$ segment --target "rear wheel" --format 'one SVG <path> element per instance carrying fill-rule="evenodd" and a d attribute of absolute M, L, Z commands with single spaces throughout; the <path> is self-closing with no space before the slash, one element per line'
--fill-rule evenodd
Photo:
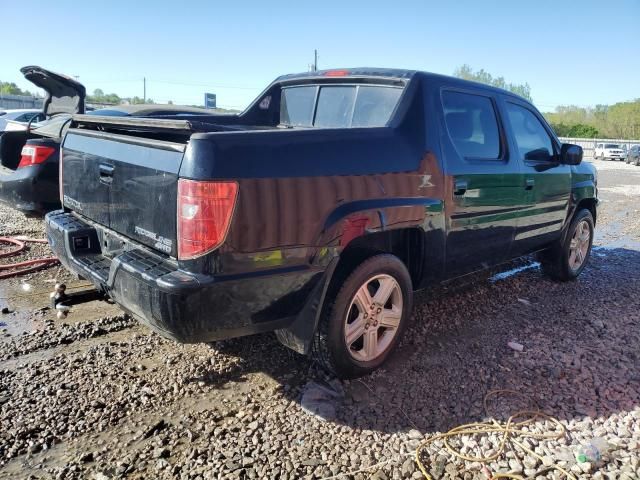
<path fill-rule="evenodd" d="M 381 254 L 368 259 L 355 268 L 340 288 L 334 298 L 327 299 L 318 329 L 315 335 L 312 355 L 325 369 L 342 378 L 352 378 L 368 374 L 383 364 L 397 344 L 405 328 L 411 313 L 412 303 L 412 284 L 410 276 L 402 261 L 390 254 Z"/>
<path fill-rule="evenodd" d="M 593 239 L 594 226 L 593 217 L 590 211 L 586 209 L 581 209 L 574 217 L 568 230 L 564 240 L 548 250 L 541 252 L 540 257 L 543 272 L 552 278 L 562 281 L 572 280 L 578 277 L 586 265 L 590 255 Z"/>

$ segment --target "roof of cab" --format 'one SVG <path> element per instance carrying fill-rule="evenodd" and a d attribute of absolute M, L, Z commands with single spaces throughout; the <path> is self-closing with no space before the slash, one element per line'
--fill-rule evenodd
<path fill-rule="evenodd" d="M 277 78 L 276 82 L 284 82 L 293 81 L 297 79 L 306 80 L 313 78 L 323 79 L 330 78 L 347 78 L 349 77 L 372 78 L 404 79 L 408 80 L 414 77 L 430 78 L 443 80 L 449 83 L 461 86 L 467 85 L 511 96 L 520 99 L 527 100 L 520 96 L 514 93 L 494 86 L 450 76 L 423 71 L 406 69 L 398 69 L 367 67 L 359 67 L 355 68 L 342 68 L 305 72 L 301 73 L 284 75 Z"/>

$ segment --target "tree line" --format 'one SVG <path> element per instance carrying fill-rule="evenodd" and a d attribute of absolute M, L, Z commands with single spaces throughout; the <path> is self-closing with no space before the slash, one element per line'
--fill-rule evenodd
<path fill-rule="evenodd" d="M 555 111 L 542 113 L 554 129 L 558 136 L 586 138 L 607 138 L 636 139 L 640 138 L 640 98 L 631 101 L 621 102 L 610 105 L 597 105 L 593 107 L 581 107 L 573 105 L 556 107 Z M 454 76 L 461 78 L 491 85 L 510 91 L 532 102 L 531 89 L 528 83 L 516 84 L 508 82 L 502 77 L 494 77 L 483 69 L 475 70 L 466 64 L 454 70 Z"/>
<path fill-rule="evenodd" d="M 0 81 L 0 94 L 7 95 L 17 95 L 37 97 L 40 96 L 33 94 L 29 91 L 20 89 L 15 83 L 11 82 L 4 82 Z"/>
<path fill-rule="evenodd" d="M 128 97 L 121 97 L 115 93 L 105 94 L 103 90 L 98 88 L 93 91 L 93 94 L 87 95 L 86 99 L 87 103 L 104 104 L 108 104 L 117 105 L 122 103 L 137 104 L 152 104 L 154 103 L 153 99 L 149 98 L 144 99 L 138 96 Z M 171 100 L 169 103 L 172 104 Z"/>
<path fill-rule="evenodd" d="M 638 139 L 640 135 L 640 98 L 631 101 L 621 102 L 610 105 L 597 105 L 595 107 L 559 106 L 553 112 L 543 114 L 554 128 L 559 136 L 590 138 L 601 138 Z"/>

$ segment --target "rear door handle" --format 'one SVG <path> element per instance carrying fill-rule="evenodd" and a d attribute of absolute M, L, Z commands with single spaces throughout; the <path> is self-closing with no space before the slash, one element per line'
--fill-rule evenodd
<path fill-rule="evenodd" d="M 103 164 L 99 164 L 99 170 L 100 182 L 107 184 L 111 184 L 113 179 L 114 167 L 113 165 Z"/>
<path fill-rule="evenodd" d="M 461 196 L 465 194 L 468 188 L 468 182 L 465 180 L 456 180 L 454 185 L 455 189 L 454 191 L 454 195 L 459 196 Z"/>
<path fill-rule="evenodd" d="M 527 190 L 531 190 L 534 188 L 535 184 L 535 180 L 530 178 L 525 180 L 525 189 Z"/>

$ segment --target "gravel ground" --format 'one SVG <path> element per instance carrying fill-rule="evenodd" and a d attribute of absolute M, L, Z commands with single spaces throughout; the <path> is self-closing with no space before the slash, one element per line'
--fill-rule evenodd
<path fill-rule="evenodd" d="M 464 423 L 487 420 L 482 400 L 493 388 L 520 391 L 527 400 L 504 394 L 492 405 L 490 414 L 499 419 L 532 404 L 558 419 L 568 432 L 561 440 L 524 440 L 544 461 L 511 448 L 487 466 L 493 472 L 514 472 L 539 478 L 560 478 L 559 473 L 541 472 L 549 463 L 563 466 L 579 478 L 640 479 L 640 219 L 639 210 L 640 168 L 615 162 L 595 162 L 600 171 L 599 184 L 603 202 L 598 219 L 596 245 L 592 259 L 578 281 L 562 284 L 547 280 L 529 260 L 516 262 L 499 270 L 503 275 L 484 274 L 418 295 L 411 329 L 386 368 L 360 380 L 342 382 L 325 378 L 308 360 L 280 346 L 272 335 L 254 336 L 211 345 L 179 345 L 160 338 L 104 302 L 94 302 L 78 307 L 62 322 L 45 308 L 53 282 L 62 280 L 80 286 L 57 266 L 20 280 L 0 280 L 0 304 L 16 312 L 0 317 L 4 326 L 0 346 L 0 478 L 109 478 L 260 479 L 326 478 L 379 479 L 422 478 L 412 454 L 422 441 Z M 486 478 L 479 463 L 456 460 L 436 441 L 421 456 L 435 478 Z M 334 417 L 326 421 L 308 413 L 300 404 L 310 381 L 327 382 L 336 393 Z M 17 234 L 42 237 L 42 223 L 0 206 L 0 235 Z M 596 437 L 606 439 L 610 448 L 601 462 L 578 464 L 572 459 L 578 446 Z M 451 441 L 469 455 L 491 455 L 500 439 L 495 435 Z M 531 433 L 556 433 L 553 423 L 540 419 L 527 427 Z M 32 248 L 23 258 L 44 254 L 45 246 Z M 524 345 L 521 353 L 506 346 L 510 340 Z"/>

